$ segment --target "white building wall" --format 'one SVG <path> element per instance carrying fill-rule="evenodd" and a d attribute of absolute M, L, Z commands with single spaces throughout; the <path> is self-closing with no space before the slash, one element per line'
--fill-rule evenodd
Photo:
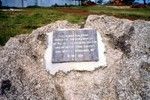
<path fill-rule="evenodd" d="M 2 4 L 3 6 L 14 7 L 22 7 L 22 0 L 2 0 Z M 37 0 L 23 0 L 23 7 L 31 6 L 35 5 L 35 1 Z"/>
<path fill-rule="evenodd" d="M 45 7 L 55 5 L 55 4 L 60 5 L 65 5 L 65 4 L 69 5 L 73 5 L 77 4 L 78 6 L 78 3 L 75 3 L 74 0 L 39 0 L 38 5 L 41 6 L 47 6 Z"/>
<path fill-rule="evenodd" d="M 78 2 L 74 3 L 76 2 L 73 0 L 23 0 L 23 7 L 31 6 L 35 6 L 37 4 L 39 6 L 48 7 L 56 4 L 59 5 L 66 5 L 64 4 L 71 5 L 76 5 L 74 4 L 78 5 Z M 14 7 L 22 7 L 22 0 L 2 0 L 2 4 L 3 6 Z M 38 1 L 37 3 L 35 2 Z"/>

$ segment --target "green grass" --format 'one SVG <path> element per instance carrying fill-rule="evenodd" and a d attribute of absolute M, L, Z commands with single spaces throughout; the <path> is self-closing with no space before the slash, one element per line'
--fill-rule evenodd
<path fill-rule="evenodd" d="M 121 18 L 127 18 L 132 20 L 141 19 L 146 20 L 150 20 L 150 8 L 124 8 L 120 9 L 111 7 L 99 6 L 94 6 L 92 7 L 83 7 L 83 9 L 88 10 L 90 12 L 98 14 L 102 14 L 111 15 Z"/>
<path fill-rule="evenodd" d="M 31 33 L 31 31 L 37 28 L 45 25 L 58 20 L 67 20 L 72 23 L 82 24 L 82 22 L 84 22 L 89 14 L 97 14 L 101 15 L 102 14 L 111 15 L 122 18 L 127 18 L 132 20 L 137 19 L 139 19 L 150 20 L 150 8 L 138 9 L 139 8 L 121 9 L 113 8 L 102 6 L 93 6 L 91 7 L 72 7 L 71 9 L 79 10 L 80 11 L 75 12 L 71 10 L 69 9 L 71 8 L 28 8 L 22 10 L 24 11 L 10 12 L 12 11 L 3 12 L 5 11 L 0 11 L 0 45 L 5 45 L 9 38 L 20 34 L 24 34 Z M 67 9 L 71 11 L 65 12 L 65 10 Z M 83 14 L 82 15 L 82 10 L 84 13 L 84 11 L 87 13 Z"/>
<path fill-rule="evenodd" d="M 0 45 L 4 45 L 8 40 L 11 37 L 15 36 L 15 35 L 31 33 L 31 31 L 37 28 L 45 25 L 58 20 L 65 20 L 65 19 L 73 23 L 77 23 L 79 24 L 84 21 L 86 16 L 82 16 L 76 15 L 67 14 L 60 12 L 57 11 L 51 8 L 31 8 L 29 9 L 24 9 L 23 11 L 19 12 L 0 12 Z"/>

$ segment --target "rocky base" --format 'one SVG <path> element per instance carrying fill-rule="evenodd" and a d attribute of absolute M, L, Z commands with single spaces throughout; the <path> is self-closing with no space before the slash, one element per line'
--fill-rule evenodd
<path fill-rule="evenodd" d="M 66 74 L 62 72 L 52 75 L 46 70 L 44 63 L 44 53 L 47 47 L 47 43 L 46 41 L 47 37 L 46 33 L 54 30 L 58 28 L 80 28 L 80 26 L 68 23 L 67 21 L 58 21 L 38 29 L 34 31 L 29 35 L 20 35 L 10 39 L 4 47 L 0 47 L 0 96 L 0 100 L 66 100 L 88 100 L 86 99 L 95 100 L 150 100 L 150 22 L 138 20 L 132 21 L 125 19 L 118 19 L 114 17 L 109 17 L 104 15 L 100 16 L 94 15 L 90 15 L 88 18 L 84 27 L 87 28 L 93 28 L 97 30 L 101 34 L 107 50 L 106 51 L 107 62 L 108 66 L 103 66 L 91 72 L 85 71 L 71 71 Z"/>

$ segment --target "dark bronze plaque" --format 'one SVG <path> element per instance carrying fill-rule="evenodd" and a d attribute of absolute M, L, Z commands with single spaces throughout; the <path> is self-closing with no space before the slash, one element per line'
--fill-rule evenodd
<path fill-rule="evenodd" d="M 97 34 L 96 30 L 88 29 L 80 29 L 76 30 L 60 30 L 54 31 L 53 35 L 53 39 L 52 50 L 53 48 L 52 55 L 52 63 L 56 63 L 71 62 L 83 62 L 96 61 L 100 60 L 98 58 L 98 49 L 97 38 Z"/>

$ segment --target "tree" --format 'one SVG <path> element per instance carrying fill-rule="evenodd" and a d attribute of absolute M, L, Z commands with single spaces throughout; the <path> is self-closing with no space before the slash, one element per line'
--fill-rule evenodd
<path fill-rule="evenodd" d="M 112 0 L 113 4 L 116 5 L 122 5 L 123 1 L 122 3 L 122 0 Z"/>
<path fill-rule="evenodd" d="M 103 2 L 103 0 L 98 0 L 97 3 L 102 4 Z"/>
<path fill-rule="evenodd" d="M 85 1 L 90 1 L 88 0 L 72 0 L 75 1 L 75 5 L 77 1 L 79 5 L 83 5 Z"/>
<path fill-rule="evenodd" d="M 112 0 L 112 2 L 116 5 L 130 5 L 136 0 Z"/>
<path fill-rule="evenodd" d="M 81 4 L 80 0 L 75 0 L 71 0 L 72 3 L 74 1 L 75 5 L 79 4 L 80 6 Z"/>
<path fill-rule="evenodd" d="M 143 0 L 144 5 L 148 4 L 150 0 Z"/>
<path fill-rule="evenodd" d="M 91 1 L 89 0 L 80 0 L 82 6 L 86 1 Z"/>
<path fill-rule="evenodd" d="M 132 5 L 135 0 L 123 0 L 124 4 L 127 5 Z"/>

